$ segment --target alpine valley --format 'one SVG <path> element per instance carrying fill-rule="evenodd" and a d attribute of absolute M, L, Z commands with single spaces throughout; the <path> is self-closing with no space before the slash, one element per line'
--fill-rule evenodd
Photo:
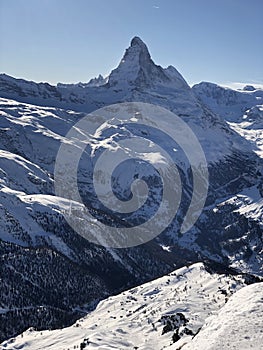
<path fill-rule="evenodd" d="M 168 349 L 259 349 L 263 341 L 263 287 L 263 91 L 248 85 L 239 91 L 206 82 L 190 87 L 174 66 L 163 68 L 154 63 L 144 42 L 139 37 L 134 37 L 119 64 L 107 77 L 98 76 L 87 83 L 51 85 L 18 79 L 4 74 L 0 74 L 0 251 L 1 265 L 0 288 L 0 331 L 1 349 L 82 349 L 86 348 L 155 350 Z M 55 161 L 60 145 L 71 141 L 66 136 L 69 130 L 86 115 L 106 106 L 123 102 L 144 102 L 165 108 L 180 117 L 194 132 L 204 152 L 208 164 L 209 180 L 208 193 L 203 211 L 194 226 L 184 234 L 180 233 L 180 228 L 191 201 L 193 185 L 189 162 L 180 148 L 174 154 L 174 159 L 179 168 L 183 191 L 180 207 L 172 223 L 156 238 L 146 243 L 130 248 L 116 249 L 93 244 L 75 232 L 63 217 L 70 205 L 69 200 L 55 195 L 54 184 Z M 131 176 L 143 178 L 153 189 L 147 210 L 140 214 L 144 219 L 155 210 L 156 202 L 161 196 L 161 182 L 153 178 L 156 174 L 140 163 L 125 166 L 115 173 L 111 184 L 124 184 L 126 188 L 115 186 L 114 191 L 121 199 L 129 199 Z M 95 236 L 103 237 L 103 227 L 100 222 L 119 223 L 120 217 L 105 210 L 94 195 L 90 168 L 80 161 L 78 172 L 79 189 L 86 205 L 96 219 L 96 226 L 93 221 L 86 223 Z M 116 126 L 101 139 L 101 134 L 90 142 L 90 149 L 101 146 L 105 149 L 112 147 L 111 140 L 121 138 L 127 133 L 145 135 L 165 149 L 170 143 L 152 129 L 146 130 L 140 124 L 136 130 Z M 136 214 L 129 217 L 128 225 L 136 224 L 139 220 Z M 125 152 L 133 154 L 131 149 L 125 148 Z M 140 155 L 147 159 L 147 152 Z"/>

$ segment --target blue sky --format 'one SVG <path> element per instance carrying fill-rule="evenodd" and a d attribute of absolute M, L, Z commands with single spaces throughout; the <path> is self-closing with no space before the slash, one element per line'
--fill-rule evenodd
<path fill-rule="evenodd" d="M 238 82 L 263 84 L 263 23 L 262 19 L 263 7 L 263 0 L 97 0 L 0 0 L 0 71 L 15 76 L 37 81 L 47 81 L 51 83 L 87 81 L 100 73 L 106 75 L 117 65 L 133 36 L 140 36 L 147 45 L 154 61 L 163 66 L 174 65 L 183 75 L 190 84 L 202 81 L 210 81 L 220 83 Z"/>

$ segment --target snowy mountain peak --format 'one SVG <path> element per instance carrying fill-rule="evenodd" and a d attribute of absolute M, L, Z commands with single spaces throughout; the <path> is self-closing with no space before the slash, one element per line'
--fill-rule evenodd
<path fill-rule="evenodd" d="M 134 85 L 138 79 L 140 75 L 145 75 L 145 74 L 149 67 L 155 66 L 151 58 L 147 47 L 142 40 L 138 37 L 134 37 L 131 42 L 130 46 L 126 50 L 124 55 L 120 62 L 118 67 L 112 71 L 109 77 L 109 86 L 122 85 Z"/>
<path fill-rule="evenodd" d="M 96 87 L 101 86 L 107 83 L 107 77 L 105 78 L 100 74 L 99 73 L 98 77 L 97 77 L 90 79 L 88 83 L 86 84 L 82 84 L 83 87 Z"/>
<path fill-rule="evenodd" d="M 139 37 L 135 36 L 131 41 L 131 42 L 130 46 L 133 47 L 137 46 L 138 47 L 144 50 L 148 51 L 148 49 L 146 45 Z"/>
<path fill-rule="evenodd" d="M 148 49 L 146 45 L 140 38 L 135 36 L 131 41 L 130 46 L 126 50 L 123 58 L 120 63 L 120 64 L 124 62 L 122 61 L 130 60 L 135 58 L 138 61 L 134 63 L 144 64 L 151 63 L 152 63 L 150 54 Z"/>
<path fill-rule="evenodd" d="M 176 70 L 177 69 L 171 67 L 164 69 L 160 66 L 156 65 L 151 58 L 150 54 L 146 45 L 139 37 L 134 37 L 131 41 L 131 43 L 120 62 L 119 66 L 111 72 L 108 83 L 110 87 L 118 87 L 118 89 L 127 89 L 151 87 L 158 85 L 174 85 L 175 81 L 179 80 L 185 86 L 187 86 L 186 82 Z"/>

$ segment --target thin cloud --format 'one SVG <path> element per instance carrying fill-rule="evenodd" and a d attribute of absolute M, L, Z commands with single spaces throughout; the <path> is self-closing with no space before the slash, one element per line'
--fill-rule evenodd
<path fill-rule="evenodd" d="M 161 7 L 154 5 L 153 8 L 158 9 Z"/>

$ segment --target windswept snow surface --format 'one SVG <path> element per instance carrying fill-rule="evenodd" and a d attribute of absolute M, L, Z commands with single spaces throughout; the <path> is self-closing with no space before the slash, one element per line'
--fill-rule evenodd
<path fill-rule="evenodd" d="M 228 277 L 224 275 L 212 274 L 206 271 L 202 263 L 197 263 L 191 266 L 179 269 L 166 276 L 124 292 L 100 302 L 95 310 L 82 319 L 78 320 L 73 326 L 59 330 L 38 332 L 31 329 L 16 337 L 2 343 L 2 349 L 10 350 L 21 349 L 34 350 L 38 349 L 61 350 L 73 350 L 86 339 L 90 340 L 87 349 L 97 349 L 104 350 L 115 349 L 120 350 L 125 349 L 160 350 L 173 344 L 173 338 L 177 332 L 180 339 L 176 341 L 176 345 L 173 350 L 186 343 L 191 344 L 193 336 L 199 331 L 209 317 L 214 315 L 216 321 L 218 313 L 222 319 L 225 312 L 231 317 L 230 312 L 237 307 L 238 301 L 242 303 L 242 297 L 246 299 L 254 287 L 249 288 L 247 293 L 239 293 L 240 297 L 231 302 L 229 309 L 224 306 L 232 294 L 244 286 L 243 280 L 240 276 Z M 256 307 L 260 300 L 260 287 L 254 297 L 252 293 L 250 304 L 242 306 L 242 321 L 246 310 L 252 311 L 252 306 Z M 256 315 L 256 320 L 259 328 L 262 315 L 259 308 Z M 254 338 L 253 323 L 249 327 L 251 333 L 250 338 Z M 238 312 L 235 317 L 235 323 L 238 323 Z M 240 333 L 244 326 L 240 325 Z M 203 349 L 201 346 L 193 349 Z"/>
<path fill-rule="evenodd" d="M 250 350 L 248 349 L 258 350 L 262 349 L 263 339 L 263 283 L 256 283 L 243 288 L 234 294 L 226 304 L 226 305 L 222 307 L 216 315 L 209 317 L 201 330 L 194 339 L 185 346 L 182 347 L 183 350 L 223 350 Z M 178 349 L 177 344 L 168 349 L 174 350 Z"/>

